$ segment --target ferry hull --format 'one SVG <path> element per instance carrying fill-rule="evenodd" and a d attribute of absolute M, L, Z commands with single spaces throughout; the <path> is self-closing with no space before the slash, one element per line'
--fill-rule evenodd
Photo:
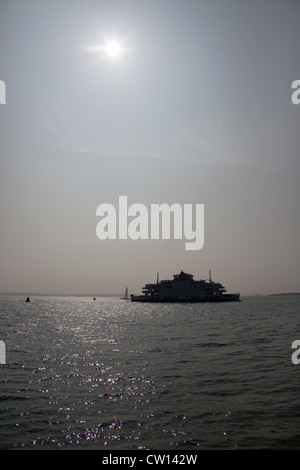
<path fill-rule="evenodd" d="M 156 298 L 144 296 L 139 296 L 131 295 L 131 302 L 156 303 L 215 303 L 232 302 L 236 302 L 240 301 L 240 294 L 229 294 L 223 296 L 219 298 L 205 299 L 195 298 L 197 299 L 166 299 Z"/>

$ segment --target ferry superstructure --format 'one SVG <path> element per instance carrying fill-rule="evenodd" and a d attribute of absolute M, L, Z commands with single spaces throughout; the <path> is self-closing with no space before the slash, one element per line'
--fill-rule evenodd
<path fill-rule="evenodd" d="M 178 274 L 173 275 L 173 280 L 165 280 L 159 281 L 158 278 L 156 283 L 147 283 L 142 290 L 142 295 L 131 295 L 131 302 L 182 302 L 186 303 L 199 302 L 211 302 L 240 301 L 240 293 L 230 294 L 225 294 L 226 290 L 222 284 L 212 281 L 210 272 L 209 276 L 209 280 L 194 280 L 194 276 L 182 271 Z"/>

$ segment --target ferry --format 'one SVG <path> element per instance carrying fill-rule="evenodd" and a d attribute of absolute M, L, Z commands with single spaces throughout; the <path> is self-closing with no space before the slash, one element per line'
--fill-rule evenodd
<path fill-rule="evenodd" d="M 185 303 L 200 302 L 217 302 L 240 301 L 240 293 L 230 294 L 225 294 L 226 290 L 222 284 L 212 281 L 211 276 L 211 272 L 209 272 L 209 280 L 194 280 L 194 276 L 182 271 L 178 274 L 173 275 L 173 280 L 165 280 L 159 281 L 158 274 L 156 283 L 147 283 L 142 290 L 143 294 L 139 295 L 131 294 L 131 302 L 181 302 Z"/>

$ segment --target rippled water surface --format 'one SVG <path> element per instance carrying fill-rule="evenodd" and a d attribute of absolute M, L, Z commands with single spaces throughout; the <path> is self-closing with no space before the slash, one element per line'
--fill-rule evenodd
<path fill-rule="evenodd" d="M 127 302 L 117 298 L 53 297 L 32 297 L 30 304 L 22 297 L 1 295 L 0 300 L 0 339 L 6 343 L 6 364 L 0 364 L 0 449 L 57 449 L 61 448 L 122 450 L 139 449 L 300 449 L 300 366 L 292 363 L 292 342 L 300 337 L 300 296 L 246 297 L 239 303 L 215 304 L 143 304 Z"/>

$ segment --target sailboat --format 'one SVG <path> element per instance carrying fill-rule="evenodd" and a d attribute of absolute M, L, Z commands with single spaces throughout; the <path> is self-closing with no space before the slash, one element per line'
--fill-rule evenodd
<path fill-rule="evenodd" d="M 130 298 L 128 293 L 128 289 L 127 286 L 124 294 L 124 296 L 120 299 L 126 300 L 130 300 Z"/>

